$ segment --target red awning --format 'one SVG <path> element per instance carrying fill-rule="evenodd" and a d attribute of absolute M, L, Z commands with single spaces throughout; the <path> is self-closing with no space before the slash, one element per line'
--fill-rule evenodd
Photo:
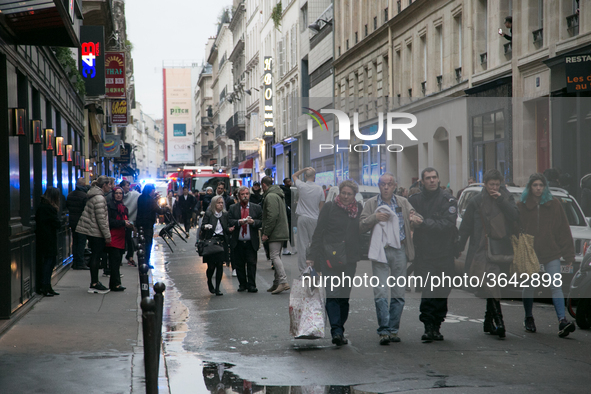
<path fill-rule="evenodd" d="M 238 174 L 250 174 L 252 173 L 253 165 L 253 159 L 251 158 L 240 163 L 238 169 Z"/>

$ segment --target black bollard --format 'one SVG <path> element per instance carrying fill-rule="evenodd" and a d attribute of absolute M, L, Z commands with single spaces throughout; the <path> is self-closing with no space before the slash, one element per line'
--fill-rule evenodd
<path fill-rule="evenodd" d="M 154 285 L 153 289 L 155 292 L 154 296 L 155 306 L 155 317 L 156 339 L 156 349 L 159 356 L 161 352 L 162 336 L 162 331 L 163 309 L 164 297 L 163 293 L 166 288 L 165 284 L 159 282 Z"/>
<path fill-rule="evenodd" d="M 140 284 L 141 298 L 149 297 L 150 296 L 149 285 L 149 274 L 148 276 L 149 269 L 148 265 L 144 264 L 142 264 L 138 266 L 139 272 L 139 278 Z"/>
<path fill-rule="evenodd" d="M 146 390 L 146 394 L 158 394 L 158 372 L 159 354 L 156 350 L 156 343 L 155 339 L 156 335 L 155 322 L 156 319 L 155 314 L 156 305 L 153 299 L 147 297 L 142 299 L 141 303 L 144 353 L 145 376 Z"/>

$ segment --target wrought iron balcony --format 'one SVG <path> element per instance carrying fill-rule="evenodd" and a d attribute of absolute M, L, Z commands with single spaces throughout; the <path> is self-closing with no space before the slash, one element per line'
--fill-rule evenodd
<path fill-rule="evenodd" d="M 225 126 L 218 125 L 215 130 L 215 136 L 216 138 L 220 137 L 225 134 L 226 131 Z"/>

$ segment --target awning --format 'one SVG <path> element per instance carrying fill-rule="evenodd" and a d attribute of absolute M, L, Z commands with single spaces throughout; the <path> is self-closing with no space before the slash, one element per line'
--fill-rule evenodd
<path fill-rule="evenodd" d="M 252 174 L 253 166 L 253 159 L 251 158 L 240 163 L 238 169 L 238 174 Z"/>
<path fill-rule="evenodd" d="M 101 140 L 101 129 L 100 124 L 95 113 L 89 112 L 89 115 L 91 134 L 94 138 L 97 143 L 102 141 Z"/>

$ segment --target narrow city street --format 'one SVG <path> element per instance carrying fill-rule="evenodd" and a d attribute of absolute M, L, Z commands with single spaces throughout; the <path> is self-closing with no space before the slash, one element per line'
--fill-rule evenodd
<path fill-rule="evenodd" d="M 506 300 L 502 302 L 508 332 L 505 340 L 482 333 L 482 324 L 485 302 L 463 291 L 455 290 L 450 297 L 448 318 L 441 328 L 445 341 L 425 344 L 420 341 L 423 327 L 418 318 L 419 294 L 408 292 L 400 330 L 401 342 L 382 347 L 378 343 L 376 316 L 371 289 L 353 289 L 350 316 L 345 328 L 349 345 L 338 348 L 331 344 L 329 326 L 325 340 L 295 340 L 289 336 L 288 292 L 273 296 L 265 291 L 272 284 L 273 272 L 261 248 L 259 255 L 257 278 L 258 293 L 237 292 L 238 282 L 225 267 L 221 298 L 211 295 L 207 289 L 204 265 L 194 249 L 194 232 L 188 243 L 178 242 L 173 254 L 164 244 L 157 243 L 165 261 L 164 270 L 156 271 L 154 281 L 163 281 L 167 285 L 163 331 L 165 359 L 171 394 L 203 393 L 217 389 L 210 385 L 221 371 L 231 383 L 233 392 L 242 392 L 250 381 L 254 392 L 256 386 L 301 388 L 302 392 L 322 392 L 322 386 L 338 386 L 346 392 L 348 386 L 358 392 L 380 393 L 444 389 L 448 392 L 584 392 L 588 390 L 588 377 L 591 372 L 591 358 L 588 351 L 591 338 L 590 331 L 578 330 L 566 339 L 558 338 L 554 309 L 550 303 L 536 303 L 534 310 L 538 332 L 532 335 L 523 330 L 523 308 L 520 301 Z M 283 256 L 289 281 L 296 275 L 297 256 Z M 357 275 L 371 274 L 371 267 L 368 261 L 358 263 Z"/>

